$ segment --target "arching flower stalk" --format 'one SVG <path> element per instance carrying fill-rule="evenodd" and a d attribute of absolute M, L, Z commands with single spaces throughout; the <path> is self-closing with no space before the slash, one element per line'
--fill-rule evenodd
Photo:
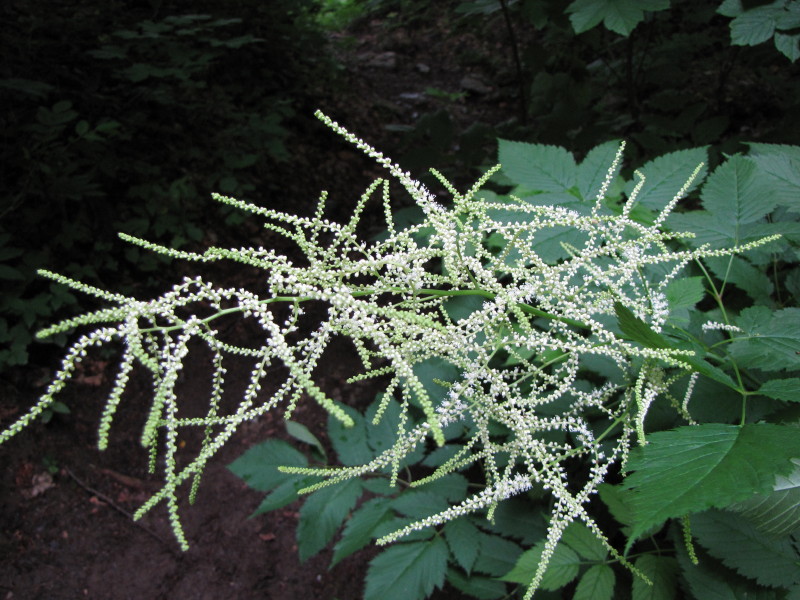
<path fill-rule="evenodd" d="M 363 363 L 364 374 L 355 379 L 388 375 L 386 401 L 397 396 L 404 408 L 395 445 L 364 466 L 320 469 L 284 468 L 286 472 L 319 475 L 322 479 L 307 491 L 378 471 L 390 471 L 394 480 L 403 458 L 423 444 L 444 444 L 446 426 L 463 423 L 462 448 L 431 475 L 411 484 L 417 486 L 473 464 L 482 465 L 486 487 L 460 504 L 379 539 L 387 544 L 414 530 L 439 525 L 474 511 L 493 511 L 497 504 L 536 485 L 553 495 L 553 511 L 544 552 L 526 597 L 534 593 L 566 525 L 581 519 L 621 561 L 585 508 L 613 465 L 625 462 L 632 443 L 646 443 L 643 426 L 649 405 L 683 377 L 690 392 L 698 370 L 691 351 L 664 343 L 646 344 L 625 333 L 625 319 L 659 339 L 670 315 L 665 288 L 692 261 L 746 250 L 767 240 L 725 250 L 679 248 L 673 241 L 689 235 L 662 230 L 665 219 L 688 188 L 688 183 L 648 226 L 630 218 L 641 180 L 618 215 L 608 210 L 603 201 L 622 159 L 621 147 L 595 200 L 580 210 L 534 205 L 516 198 L 512 203 L 483 199 L 479 190 L 497 169 L 489 171 L 464 195 L 437 174 L 454 199 L 448 208 L 397 165 L 320 113 L 319 118 L 382 165 L 407 191 L 425 215 L 421 223 L 401 229 L 393 222 L 388 195 L 388 178 L 375 181 L 357 203 L 351 220 L 345 226 L 324 219 L 324 193 L 312 218 L 296 216 L 217 195 L 216 200 L 263 217 L 266 227 L 295 241 L 305 260 L 300 265 L 268 248 L 210 249 L 201 254 L 177 251 L 123 234 L 123 240 L 171 257 L 200 262 L 231 260 L 264 270 L 264 292 L 218 287 L 198 277 L 186 279 L 158 298 L 146 301 L 104 291 L 48 272 L 41 274 L 107 302 L 112 306 L 69 319 L 40 332 L 40 338 L 79 327 L 95 327 L 71 346 L 52 384 L 32 410 L 0 434 L 0 443 L 18 433 L 52 403 L 90 347 L 115 341 L 123 343 L 122 362 L 99 427 L 99 447 L 105 448 L 114 414 L 135 364 L 152 375 L 153 397 L 141 442 L 160 458 L 166 484 L 137 511 L 137 517 L 164 501 L 180 546 L 188 546 L 177 511 L 178 487 L 199 477 L 207 463 L 243 423 L 280 407 L 289 415 L 304 393 L 347 426 L 352 420 L 314 381 L 313 372 L 333 336 L 352 339 Z M 189 418 L 179 416 L 176 382 L 190 356 L 191 340 L 204 341 L 213 356 L 213 384 L 206 416 Z M 260 347 L 245 347 L 225 342 L 215 327 L 217 318 L 235 313 L 258 324 L 264 337 Z M 232 412 L 220 408 L 229 357 L 247 357 L 254 363 L 246 389 Z M 355 231 L 365 203 L 381 190 L 389 233 L 379 241 L 361 241 Z M 420 380 L 418 367 L 433 358 L 451 366 L 459 377 L 433 391 Z M 203 427 L 206 433 L 196 457 L 182 467 L 175 461 L 182 428 Z M 537 253 L 537 240 L 564 229 L 571 232 L 565 258 L 548 262 Z M 588 361 L 610 363 L 621 373 L 621 382 L 593 384 L 582 376 Z M 306 302 L 324 302 L 328 314 L 309 335 L 302 336 L 298 324 Z M 269 399 L 258 393 L 266 378 L 277 371 L 282 379 L 269 385 L 277 390 Z M 588 468 L 579 477 L 567 467 L 578 459 Z M 688 397 L 675 406 L 685 413 Z"/>

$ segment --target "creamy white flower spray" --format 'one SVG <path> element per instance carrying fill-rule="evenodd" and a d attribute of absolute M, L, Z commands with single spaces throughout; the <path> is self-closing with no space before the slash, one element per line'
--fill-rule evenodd
<path fill-rule="evenodd" d="M 623 316 L 656 340 L 670 315 L 664 288 L 692 261 L 746 250 L 772 238 L 725 250 L 677 250 L 673 241 L 689 235 L 662 230 L 665 219 L 689 188 L 688 182 L 649 226 L 631 219 L 631 209 L 643 184 L 642 176 L 619 214 L 608 214 L 602 202 L 623 158 L 621 146 L 594 203 L 585 213 L 554 206 L 537 206 L 515 198 L 510 204 L 481 199 L 479 190 L 498 168 L 492 169 L 463 195 L 434 171 L 454 199 L 448 208 L 393 162 L 322 114 L 320 120 L 376 160 L 404 187 L 425 215 L 421 223 L 401 229 L 392 221 L 387 180 L 377 180 L 357 202 L 352 219 L 345 226 L 324 219 L 324 193 L 312 218 L 300 217 L 217 195 L 217 200 L 263 217 L 267 228 L 294 241 L 305 258 L 302 265 L 267 248 L 209 249 L 201 254 L 177 251 L 123 234 L 125 241 L 176 258 L 201 262 L 232 260 L 264 270 L 264 292 L 217 287 L 199 277 L 186 279 L 155 300 L 143 301 L 101 290 L 43 270 L 43 275 L 107 302 L 112 306 L 69 319 L 40 332 L 40 338 L 79 327 L 95 327 L 72 344 L 53 382 L 36 406 L 0 435 L 0 443 L 18 433 L 52 403 L 90 347 L 118 340 L 123 346 L 121 366 L 100 422 L 98 446 L 105 448 L 115 412 L 135 364 L 152 376 L 153 398 L 141 441 L 164 471 L 165 485 L 138 510 L 137 518 L 163 501 L 181 547 L 189 547 L 178 516 L 177 489 L 192 478 L 191 497 L 205 465 L 243 423 L 280 407 L 289 414 L 304 393 L 346 426 L 353 421 L 316 383 L 312 375 L 329 341 L 337 334 L 352 339 L 365 369 L 355 380 L 388 375 L 385 402 L 396 396 L 405 408 L 396 444 L 367 464 L 358 467 L 284 468 L 285 472 L 317 475 L 323 478 L 305 492 L 378 471 L 388 471 L 395 482 L 403 457 L 429 442 L 442 446 L 445 426 L 462 421 L 468 433 L 460 450 L 431 474 L 410 484 L 417 487 L 451 472 L 479 463 L 485 475 L 485 487 L 461 503 L 377 540 L 386 545 L 411 532 L 482 510 L 490 517 L 499 503 L 536 486 L 552 493 L 553 505 L 545 549 L 525 597 L 530 598 L 538 587 L 564 529 L 575 519 L 584 522 L 622 563 L 628 562 L 611 546 L 587 511 L 587 504 L 614 464 L 624 464 L 633 443 L 645 444 L 644 421 L 651 403 L 682 378 L 686 380 L 686 397 L 672 402 L 684 416 L 697 371 L 691 352 L 659 343 L 643 344 L 625 333 L 619 323 Z M 213 356 L 213 385 L 205 417 L 179 417 L 176 383 L 188 359 L 192 340 L 203 340 Z M 260 347 L 237 346 L 221 340 L 215 320 L 235 313 L 259 325 L 264 337 Z M 234 410 L 224 413 L 220 406 L 229 357 L 247 357 L 253 364 L 248 384 Z M 365 203 L 381 190 L 389 233 L 379 241 L 361 241 L 355 232 Z M 431 395 L 414 369 L 431 358 L 446 362 L 461 374 L 457 380 Z M 563 245 L 568 258 L 549 262 L 537 254 L 537 238 L 555 228 L 574 229 L 580 242 Z M 587 360 L 607 358 L 623 372 L 626 384 L 601 383 L 589 388 L 579 376 Z M 206 430 L 198 455 L 182 467 L 176 459 L 181 429 L 198 426 Z M 328 314 L 311 333 L 303 337 L 298 326 L 305 302 L 324 302 Z M 467 296 L 482 300 L 469 313 L 454 317 L 448 310 L 449 302 Z M 277 371 L 282 379 L 269 385 L 278 391 L 265 400 L 259 393 L 263 382 Z M 578 458 L 588 467 L 579 482 L 567 466 Z M 588 416 L 605 415 L 607 427 L 598 432 Z M 503 240 L 503 251 L 494 251 L 486 242 L 490 235 Z M 499 426 L 509 433 L 500 440 L 490 432 Z M 513 358 L 510 365 L 497 359 L 501 354 Z"/>

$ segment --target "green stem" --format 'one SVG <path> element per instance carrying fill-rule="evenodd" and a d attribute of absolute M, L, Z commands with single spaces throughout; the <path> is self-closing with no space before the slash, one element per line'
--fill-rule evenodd
<path fill-rule="evenodd" d="M 437 297 L 479 296 L 492 300 L 496 298 L 496 294 L 480 289 L 456 290 L 447 290 L 423 288 L 416 291 L 416 294 Z M 591 330 L 589 326 L 577 320 L 552 314 L 524 303 L 517 304 L 522 311 L 535 316 L 557 321 L 582 329 Z M 264 300 L 259 303 L 264 305 L 279 302 L 290 302 L 296 304 L 318 299 L 310 296 L 277 296 L 270 299 Z M 404 293 L 409 290 L 390 287 L 385 289 L 366 289 L 352 292 L 352 297 L 360 297 L 374 295 L 382 293 Z M 232 307 L 226 309 L 222 309 L 210 316 L 200 320 L 199 323 L 204 324 L 226 315 L 247 310 L 242 307 Z M 139 330 L 143 333 L 160 331 L 167 332 L 183 329 L 183 325 L 174 325 L 174 326 L 150 328 Z"/>
<path fill-rule="evenodd" d="M 731 325 L 730 321 L 722 299 L 722 295 L 726 283 L 724 279 L 722 287 L 719 291 L 714 283 L 712 278 L 699 258 L 696 262 L 701 269 L 712 290 L 712 295 L 722 314 L 723 320 L 726 325 Z M 731 356 L 730 363 L 733 369 L 742 399 L 740 425 L 743 426 L 746 421 L 746 410 L 747 396 L 741 373 L 735 360 Z M 729 271 L 731 263 L 729 260 L 728 267 Z M 728 272 L 726 270 L 726 280 Z"/>

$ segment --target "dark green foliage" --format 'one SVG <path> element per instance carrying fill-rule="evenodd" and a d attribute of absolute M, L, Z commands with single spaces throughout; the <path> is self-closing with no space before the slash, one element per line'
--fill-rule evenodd
<path fill-rule="evenodd" d="M 690 0 L 462 0 L 454 3 L 454 14 L 461 16 L 460 27 L 474 30 L 501 29 L 503 43 L 514 47 L 513 54 L 508 48 L 479 60 L 492 72 L 515 72 L 514 81 L 495 82 L 501 100 L 521 106 L 520 110 L 510 109 L 503 121 L 471 125 L 470 130 L 481 131 L 476 137 L 457 127 L 450 106 L 422 115 L 414 126 L 405 123 L 407 152 L 402 163 L 412 169 L 433 164 L 472 168 L 487 154 L 486 139 L 492 130 L 499 136 L 562 145 L 584 152 L 603 139 L 624 138 L 634 145 L 628 149 L 645 158 L 677 149 L 712 144 L 726 152 L 736 151 L 740 142 L 755 138 L 788 143 L 798 143 L 797 65 L 792 64 L 800 53 L 797 23 L 800 18 L 800 3 L 795 0 L 749 3 L 736 0 L 695 2 Z M 761 43 L 774 39 L 774 50 Z"/>
<path fill-rule="evenodd" d="M 201 241 L 208 223 L 237 217 L 212 205 L 208 194 L 215 191 L 247 198 L 276 162 L 287 159 L 285 123 L 308 80 L 321 78 L 325 63 L 299 49 L 322 43 L 307 13 L 312 1 L 242 2 L 200 2 L 188 14 L 185 7 L 171 2 L 136 9 L 118 2 L 83 2 L 79 6 L 17 0 L 3 4 L 0 15 L 5 27 L 0 46 L 0 102 L 6 109 L 0 119 L 2 142 L 0 149 L 0 282 L 0 368 L 27 363 L 31 335 L 41 323 L 65 312 L 75 302 L 70 294 L 54 293 L 35 276 L 35 268 L 45 266 L 90 283 L 153 285 L 161 260 L 136 248 L 121 245 L 114 235 L 120 230 L 181 248 Z"/>
<path fill-rule="evenodd" d="M 671 315 L 660 333 L 617 302 L 615 326 L 622 337 L 649 349 L 694 351 L 676 358 L 699 374 L 687 412 L 700 423 L 688 424 L 665 407 L 653 407 L 645 422 L 646 444 L 631 451 L 625 477 L 612 475 L 587 508 L 606 532 L 614 549 L 626 552 L 637 572 L 626 575 L 619 558 L 581 522 L 572 522 L 563 534 L 541 582 L 542 593 L 567 593 L 579 599 L 630 597 L 636 600 L 670 600 L 681 597 L 708 598 L 745 597 L 785 598 L 793 588 L 800 557 L 797 544 L 800 516 L 797 510 L 799 440 L 796 413 L 787 412 L 798 399 L 798 308 L 785 304 L 795 284 L 782 282 L 781 273 L 793 273 L 797 266 L 796 207 L 790 193 L 797 185 L 793 160 L 797 147 L 753 145 L 751 155 L 735 155 L 708 172 L 701 170 L 686 199 L 667 221 L 669 227 L 696 235 L 673 243 L 676 248 L 727 247 L 777 233 L 784 236 L 743 255 L 692 263 L 664 290 Z M 480 512 L 412 533 L 382 552 L 370 565 L 366 597 L 372 599 L 401 585 L 405 598 L 422 598 L 445 581 L 470 597 L 492 599 L 507 596 L 511 584 L 527 586 L 537 569 L 545 544 L 549 495 L 535 489 L 499 504 L 488 522 Z M 335 547 L 333 563 L 408 523 L 447 509 L 467 499 L 474 472 L 464 469 L 418 487 L 389 487 L 385 474 L 373 473 L 363 480 L 363 499 L 349 516 L 340 516 L 353 507 L 353 496 L 344 497 L 335 519 L 325 522 L 327 511 L 305 510 L 307 531 L 345 525 Z M 604 144 L 590 151 L 582 163 L 563 148 L 500 140 L 504 182 L 514 182 L 513 193 L 523 202 L 567 206 L 581 212 L 593 199 L 604 178 L 596 164 L 613 158 L 614 145 Z M 651 223 L 706 154 L 705 148 L 671 152 L 640 167 L 646 179 L 631 214 L 641 223 Z M 356 426 L 347 430 L 331 418 L 328 429 L 340 463 L 352 465 L 368 461 L 397 440 L 398 405 L 390 400 L 381 424 L 371 424 L 380 398 L 361 416 L 350 410 Z M 461 428 L 449 432 L 444 447 L 421 449 L 408 464 L 413 480 L 424 476 L 458 452 Z M 445 362 L 429 360 L 417 370 L 431 398 L 440 398 L 444 383 L 459 375 Z M 634 183 L 614 180 L 599 211 L 603 214 L 617 213 Z M 586 381 L 613 380 L 624 386 L 628 375 L 587 360 Z M 456 297 L 446 308 L 452 319 L 466 318 L 476 307 Z M 537 351 L 521 347 L 518 357 L 498 352 L 498 363 L 512 368 Z M 305 504 L 320 505 L 335 493 L 325 487 L 311 494 Z M 485 244 L 492 252 L 503 252 L 502 240 L 488 236 Z M 481 193 L 501 207 L 510 197 L 488 191 Z M 674 384 L 674 405 L 685 392 L 685 377 Z M 757 294 L 750 293 L 762 276 L 770 283 Z M 596 426 L 599 432 L 610 425 L 598 414 Z M 718 331 L 714 321 L 734 326 L 730 331 Z M 505 433 L 499 426 L 492 435 L 501 441 Z M 550 240 L 532 240 L 542 249 Z M 555 250 L 547 261 L 561 260 Z"/>

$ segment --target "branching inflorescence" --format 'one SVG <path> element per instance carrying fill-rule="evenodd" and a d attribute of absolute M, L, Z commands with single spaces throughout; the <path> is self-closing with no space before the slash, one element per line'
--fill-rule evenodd
<path fill-rule="evenodd" d="M 684 376 L 688 395 L 694 382 L 690 350 L 642 345 L 622 334 L 618 319 L 620 306 L 656 335 L 670 316 L 664 289 L 690 261 L 744 250 L 757 244 L 726 250 L 680 250 L 672 241 L 683 236 L 661 229 L 665 219 L 687 188 L 681 189 L 650 226 L 629 218 L 641 180 L 618 215 L 604 207 L 605 193 L 621 161 L 621 147 L 595 200 L 582 211 L 531 204 L 516 198 L 512 203 L 482 200 L 477 192 L 496 170 L 491 170 L 463 195 L 437 174 L 455 199 L 448 208 L 397 165 L 320 113 L 319 118 L 382 165 L 408 192 L 425 215 L 421 223 L 399 230 L 392 221 L 388 180 L 377 180 L 360 199 L 349 222 L 343 226 L 324 219 L 324 193 L 312 218 L 302 218 L 221 196 L 215 199 L 264 217 L 267 228 L 293 239 L 306 259 L 302 266 L 268 248 L 210 249 L 202 254 L 173 250 L 125 235 L 122 239 L 168 256 L 202 262 L 231 260 L 264 269 L 266 288 L 260 296 L 243 289 L 221 289 L 199 278 L 186 279 L 159 298 L 146 302 L 101 290 L 45 271 L 41 274 L 114 305 L 68 320 L 39 333 L 41 337 L 83 326 L 97 327 L 72 344 L 56 377 L 36 406 L 0 435 L 0 443 L 16 434 L 51 404 L 89 348 L 116 340 L 123 343 L 121 366 L 99 425 L 99 447 L 105 448 L 114 414 L 135 364 L 152 374 L 154 394 L 141 442 L 150 449 L 154 467 L 160 455 L 165 477 L 165 486 L 140 508 L 136 517 L 165 501 L 177 539 L 187 548 L 177 511 L 177 487 L 199 476 L 210 459 L 242 423 L 281 406 L 289 414 L 304 393 L 346 425 L 352 419 L 314 383 L 312 374 L 329 342 L 336 334 L 350 338 L 358 351 L 366 372 L 358 378 L 389 375 L 386 398 L 397 397 L 404 408 L 397 444 L 361 467 L 284 470 L 322 476 L 308 491 L 378 471 L 389 471 L 395 480 L 402 458 L 429 440 L 444 444 L 443 428 L 455 422 L 465 422 L 467 436 L 459 452 L 416 486 L 477 463 L 485 472 L 486 487 L 462 503 L 378 540 L 386 544 L 418 528 L 435 526 L 468 513 L 487 509 L 490 516 L 498 502 L 536 486 L 550 491 L 554 500 L 545 550 L 528 594 L 536 590 L 563 530 L 572 520 L 581 519 L 620 560 L 586 510 L 587 503 L 614 463 L 624 463 L 633 442 L 645 443 L 643 424 L 649 405 Z M 189 356 L 190 341 L 200 338 L 213 354 L 213 388 L 205 417 L 180 418 L 175 383 Z M 247 356 L 256 363 L 236 410 L 223 414 L 220 408 L 228 356 Z M 255 349 L 223 342 L 214 319 L 236 313 L 255 320 L 263 331 L 264 343 Z M 366 201 L 381 190 L 389 233 L 381 241 L 359 240 L 355 229 Z M 443 360 L 461 375 L 432 395 L 414 368 L 430 359 Z M 556 228 L 573 230 L 564 259 L 546 261 L 537 252 L 537 238 Z M 205 428 L 206 436 L 194 460 L 179 468 L 176 459 L 179 431 L 187 425 Z M 600 358 L 617 365 L 625 383 L 589 383 L 579 375 L 586 362 Z M 297 324 L 308 301 L 325 303 L 328 315 L 309 335 L 301 336 Z M 276 392 L 264 402 L 258 391 L 274 366 L 282 366 Z M 579 482 L 567 469 L 568 461 L 578 458 L 588 467 Z M 469 310 L 454 314 L 451 303 L 474 297 Z M 287 307 L 280 319 L 271 308 L 277 303 Z M 673 403 L 689 420 L 685 400 Z M 500 425 L 509 434 L 499 437 L 490 433 Z M 597 431 L 597 415 L 605 415 L 604 429 Z M 202 304 L 204 317 L 192 311 Z M 501 244 L 487 245 L 489 235 Z"/>

